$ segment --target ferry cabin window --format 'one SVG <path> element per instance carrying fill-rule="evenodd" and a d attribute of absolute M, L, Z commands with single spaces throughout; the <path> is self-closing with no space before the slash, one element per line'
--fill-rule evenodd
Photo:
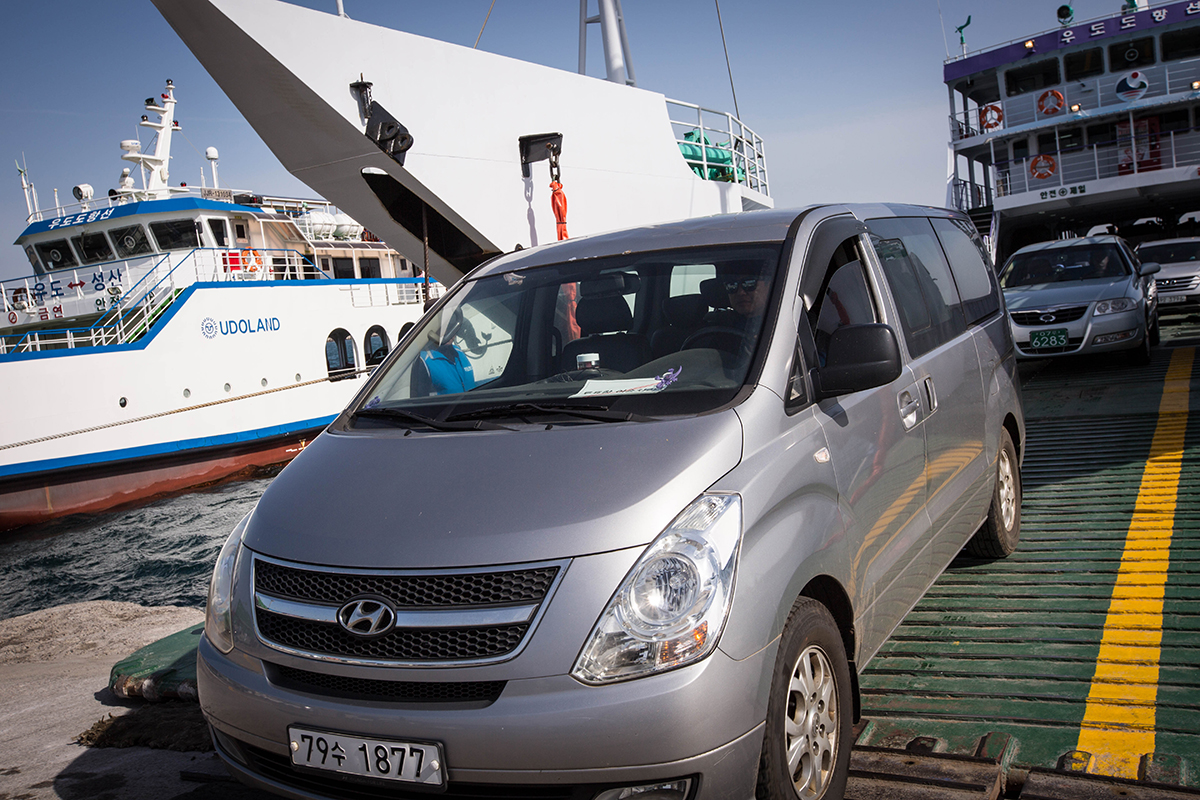
<path fill-rule="evenodd" d="M 1160 132 L 1178 131 L 1187 131 L 1190 127 L 1190 114 L 1187 108 L 1169 111 L 1165 111 L 1159 115 L 1159 128 Z"/>
<path fill-rule="evenodd" d="M 1028 158 L 1029 154 L 1029 140 L 1024 138 L 1013 140 L 1012 145 L 1012 159 L 1018 161 Z"/>
<path fill-rule="evenodd" d="M 199 246 L 195 222 L 191 219 L 180 219 L 155 222 L 149 223 L 149 227 L 160 250 L 171 250 L 194 249 Z"/>
<path fill-rule="evenodd" d="M 1155 63 L 1154 37 L 1146 37 L 1126 42 L 1109 45 L 1109 59 L 1112 71 L 1117 72 Z"/>
<path fill-rule="evenodd" d="M 332 258 L 333 277 L 336 279 L 351 279 L 355 278 L 354 262 L 352 258 Z"/>
<path fill-rule="evenodd" d="M 359 258 L 359 267 L 362 278 L 378 279 L 382 277 L 379 258 L 372 257 L 368 258 Z"/>
<path fill-rule="evenodd" d="M 72 239 L 72 243 L 78 253 L 83 264 L 90 264 L 113 260 L 113 252 L 106 238 L 103 233 L 85 233 Z"/>
<path fill-rule="evenodd" d="M 1101 74 L 1105 71 L 1103 59 L 1103 50 L 1100 46 L 1086 50 L 1065 54 L 1063 58 L 1063 64 L 1065 75 L 1067 81 L 1075 81 Z"/>
<path fill-rule="evenodd" d="M 1116 139 L 1115 125 L 1111 123 L 1105 124 L 1093 125 L 1086 127 L 1087 139 L 1088 146 L 1105 145 L 1112 144 Z"/>
<path fill-rule="evenodd" d="M 1161 37 L 1162 61 L 1169 61 L 1200 56 L 1200 27 L 1191 27 L 1184 29 L 1164 32 Z"/>
<path fill-rule="evenodd" d="M 353 378 L 356 364 L 355 355 L 355 343 L 353 338 L 345 329 L 336 329 L 328 335 L 325 347 L 328 373 L 331 381 Z"/>
<path fill-rule="evenodd" d="M 244 243 L 248 242 L 247 228 L 244 222 L 234 222 L 234 227 L 235 239 L 240 243 Z"/>
<path fill-rule="evenodd" d="M 115 246 L 119 258 L 127 258 L 151 252 L 151 248 L 144 229 L 139 224 L 127 227 L 113 229 L 109 232 Z"/>
<path fill-rule="evenodd" d="M 76 260 L 65 239 L 34 244 L 38 254 L 48 270 L 55 270 L 76 266 Z"/>
<path fill-rule="evenodd" d="M 1038 140 L 1039 153 L 1048 154 L 1059 152 L 1066 152 L 1081 148 L 1083 144 L 1083 132 L 1080 128 L 1059 129 L 1057 137 L 1053 131 L 1039 135 Z"/>
<path fill-rule="evenodd" d="M 928 220 L 924 218 L 871 219 L 866 223 L 900 314 L 901 324 L 910 355 L 914 359 L 952 339 L 967 329 L 957 290 L 940 245 Z"/>
<path fill-rule="evenodd" d="M 368 329 L 364 338 L 364 349 L 366 354 L 366 366 L 374 366 L 381 363 L 391 349 L 387 333 L 383 327 L 376 325 Z"/>
<path fill-rule="evenodd" d="M 1005 75 L 1007 95 L 1010 97 L 1038 90 L 1061 83 L 1058 59 L 1047 59 L 1041 61 L 1008 70 Z"/>
<path fill-rule="evenodd" d="M 970 224 L 958 219 L 931 219 L 932 225 L 946 255 L 960 295 L 966 320 L 969 325 L 984 320 L 1000 309 L 999 291 L 989 259 L 978 234 Z"/>
<path fill-rule="evenodd" d="M 225 219 L 208 218 L 207 222 L 208 228 L 216 247 L 223 248 L 227 246 L 227 229 Z"/>

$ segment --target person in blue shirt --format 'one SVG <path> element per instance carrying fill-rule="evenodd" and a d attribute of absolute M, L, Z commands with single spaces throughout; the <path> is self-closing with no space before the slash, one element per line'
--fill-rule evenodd
<path fill-rule="evenodd" d="M 476 385 L 473 368 L 465 353 L 454 341 L 463 327 L 463 318 L 461 310 L 455 310 L 451 316 L 449 324 L 439 343 L 421 351 L 415 364 L 412 380 L 412 396 L 442 395 L 462 393 L 473 389 Z"/>

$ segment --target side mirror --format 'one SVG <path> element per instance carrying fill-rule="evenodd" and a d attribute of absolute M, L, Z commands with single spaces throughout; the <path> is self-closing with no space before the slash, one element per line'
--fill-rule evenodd
<path fill-rule="evenodd" d="M 825 365 L 813 370 L 814 388 L 818 400 L 888 384 L 899 377 L 902 371 L 901 357 L 895 333 L 887 324 L 871 323 L 844 326 L 836 329 L 830 339 Z"/>
<path fill-rule="evenodd" d="M 1142 276 L 1146 276 L 1158 273 L 1161 269 L 1161 265 L 1154 262 L 1144 262 L 1139 265 L 1138 273 Z"/>

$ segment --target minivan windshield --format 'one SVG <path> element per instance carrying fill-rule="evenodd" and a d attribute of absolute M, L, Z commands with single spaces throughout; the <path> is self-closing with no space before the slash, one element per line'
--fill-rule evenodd
<path fill-rule="evenodd" d="M 351 414 L 353 424 L 458 429 L 489 422 L 565 420 L 591 422 L 698 413 L 729 403 L 743 386 L 758 348 L 776 280 L 781 244 L 769 243 L 671 250 L 574 261 L 481 277 L 461 284 L 407 341 L 407 345 L 388 360 Z"/>
<path fill-rule="evenodd" d="M 1067 247 L 1016 254 L 1006 264 L 1000 276 L 1001 284 L 1005 289 L 1039 284 L 1100 279 L 1117 279 L 1130 274 L 1116 245 L 1099 244 L 1074 247 Z"/>

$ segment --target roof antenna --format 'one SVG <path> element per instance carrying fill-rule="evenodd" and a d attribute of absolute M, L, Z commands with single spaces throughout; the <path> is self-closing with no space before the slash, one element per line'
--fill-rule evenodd
<path fill-rule="evenodd" d="M 719 0 L 715 0 L 717 15 L 727 67 L 729 75 L 735 110 L 735 115 L 740 119 L 740 112 L 738 106 L 729 57 L 723 27 L 719 5 Z"/>
<path fill-rule="evenodd" d="M 946 58 L 950 57 L 948 45 L 948 41 L 946 37 L 944 18 L 942 12 L 940 0 L 937 1 L 941 31 L 943 35 L 944 45 L 946 52 Z"/>

